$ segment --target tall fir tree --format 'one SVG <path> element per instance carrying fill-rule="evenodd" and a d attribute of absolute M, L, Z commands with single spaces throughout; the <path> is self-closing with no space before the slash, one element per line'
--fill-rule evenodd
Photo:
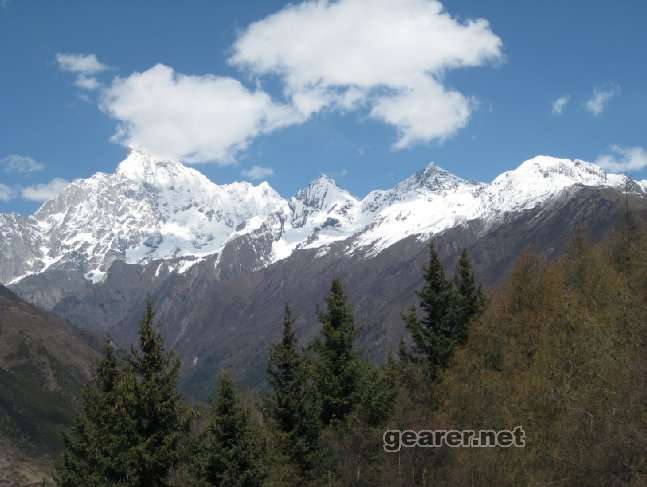
<path fill-rule="evenodd" d="M 412 336 L 416 355 L 424 360 L 426 373 L 432 382 L 438 380 L 439 372 L 448 367 L 450 359 L 457 345 L 463 344 L 467 339 L 469 323 L 484 310 L 485 301 L 481 287 L 477 284 L 467 251 L 463 251 L 457 265 L 454 280 L 449 280 L 446 276 L 438 255 L 432 242 L 430 246 L 430 257 L 429 264 L 424 270 L 423 278 L 424 282 L 423 288 L 417 292 L 422 318 L 418 318 L 416 308 L 412 307 L 403 315 L 403 319 Z"/>
<path fill-rule="evenodd" d="M 323 325 L 321 339 L 315 343 L 314 348 L 316 355 L 316 377 L 318 394 L 321 405 L 321 420 L 324 425 L 328 425 L 332 422 L 344 420 L 352 411 L 358 399 L 358 392 L 360 380 L 360 365 L 354 350 L 355 327 L 352 311 L 340 280 L 334 278 L 326 302 L 327 306 L 325 311 L 319 313 L 319 319 Z"/>
<path fill-rule="evenodd" d="M 272 347 L 267 370 L 271 389 L 266 401 L 266 410 L 275 427 L 281 434 L 282 446 L 291 462 L 298 467 L 301 475 L 307 475 L 315 466 L 319 451 L 319 411 L 314 388 L 308 372 L 308 364 L 299 349 L 294 329 L 294 320 L 289 306 L 286 303 L 284 312 L 282 341 Z"/>
<path fill-rule="evenodd" d="M 484 294 L 481 285 L 477 283 L 476 278 L 469 255 L 466 249 L 463 249 L 457 264 L 454 279 L 454 285 L 458 294 L 457 297 L 457 320 L 456 339 L 457 343 L 461 345 L 465 343 L 468 335 L 468 326 L 473 319 L 483 313 L 486 303 Z"/>
<path fill-rule="evenodd" d="M 411 308 L 403 317 L 406 325 L 412 335 L 415 353 L 426 361 L 426 371 L 432 381 L 436 380 L 439 372 L 447 366 L 454 344 L 454 339 L 456 324 L 456 298 L 457 294 L 452 282 L 447 279 L 438 255 L 432 242 L 430 249 L 430 257 L 428 266 L 423 270 L 424 287 L 416 293 L 423 316 L 419 320 L 415 308 Z"/>
<path fill-rule="evenodd" d="M 132 379 L 128 384 L 129 394 L 132 399 L 129 412 L 132 420 L 131 432 L 133 443 L 130 447 L 129 463 L 133 465 L 131 476 L 139 487 L 161 487 L 166 485 L 172 469 L 180 463 L 184 441 L 190 430 L 190 418 L 187 409 L 181 400 L 177 391 L 178 374 L 180 363 L 174 354 L 166 351 L 161 336 L 154 330 L 154 315 L 152 302 L 148 299 L 145 313 L 139 327 L 139 349 L 131 351 L 129 361 Z"/>
<path fill-rule="evenodd" d="M 92 380 L 83 391 L 81 410 L 76 419 L 72 430 L 64 435 L 64 448 L 62 456 L 56 467 L 55 482 L 61 487 L 72 487 L 124 485 L 127 475 L 125 466 L 118 463 L 118 457 L 120 445 L 118 434 L 123 422 L 117 406 L 122 372 L 118 366 L 112 346 L 109 342 L 105 348 L 103 356 L 97 367 Z"/>
<path fill-rule="evenodd" d="M 97 368 L 93 381 L 84 394 L 82 410 L 71 433 L 66 437 L 63 457 L 57 471 L 57 483 L 62 487 L 112 486 L 129 487 L 165 487 L 173 469 L 179 463 L 182 443 L 188 434 L 190 425 L 189 416 L 176 391 L 179 363 L 173 355 L 165 351 L 162 341 L 153 328 L 154 315 L 152 305 L 149 301 L 139 328 L 139 350 L 132 349 L 126 365 L 118 365 L 111 347 L 107 347 L 103 358 Z"/>
<path fill-rule="evenodd" d="M 260 487 L 263 483 L 264 471 L 260 458 L 260 453 L 251 428 L 249 414 L 241 404 L 240 398 L 230 377 L 226 374 L 221 377 L 216 396 L 211 402 L 206 429 L 200 436 L 193 460 L 193 468 L 196 486 L 237 487 Z"/>

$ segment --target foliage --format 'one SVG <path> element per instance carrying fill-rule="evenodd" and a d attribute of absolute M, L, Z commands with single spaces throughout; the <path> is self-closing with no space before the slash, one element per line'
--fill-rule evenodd
<path fill-rule="evenodd" d="M 226 374 L 221 377 L 216 396 L 209 409 L 206 429 L 199 437 L 192 460 L 195 481 L 195 485 L 226 487 L 256 487 L 262 485 L 265 474 L 260 458 L 260 453 L 251 427 L 249 413 L 241 404 L 240 398 L 230 377 Z"/>

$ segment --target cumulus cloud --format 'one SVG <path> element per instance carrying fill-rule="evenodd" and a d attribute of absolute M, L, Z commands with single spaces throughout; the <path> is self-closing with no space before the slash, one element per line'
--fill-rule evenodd
<path fill-rule="evenodd" d="M 57 196 L 69 183 L 69 181 L 59 178 L 55 178 L 47 183 L 33 185 L 28 187 L 22 188 L 21 193 L 22 198 L 30 201 L 43 202 L 51 199 Z"/>
<path fill-rule="evenodd" d="M 602 114 L 605 110 L 610 100 L 616 95 L 618 90 L 617 87 L 609 87 L 607 88 L 595 88 L 591 97 L 586 103 L 585 106 L 588 111 L 597 116 Z"/>
<path fill-rule="evenodd" d="M 249 169 L 241 171 L 241 174 L 245 177 L 254 180 L 261 180 L 269 177 L 275 174 L 272 168 L 268 167 L 259 166 L 255 165 Z"/>
<path fill-rule="evenodd" d="M 610 147 L 611 154 L 600 155 L 595 162 L 599 166 L 612 171 L 624 172 L 637 171 L 647 167 L 647 150 L 641 147 L 622 147 L 615 145 Z"/>
<path fill-rule="evenodd" d="M 95 54 L 81 54 L 57 53 L 56 58 L 59 68 L 63 71 L 74 73 L 77 75 L 75 85 L 80 88 L 86 90 L 96 90 L 100 85 L 95 76 L 100 73 L 109 69 L 110 67 L 100 62 Z"/>
<path fill-rule="evenodd" d="M 570 95 L 565 95 L 556 99 L 552 104 L 552 113 L 556 115 L 560 115 L 564 112 L 563 111 L 566 106 L 570 101 Z"/>
<path fill-rule="evenodd" d="M 193 76 L 177 73 L 170 67 L 159 64 L 143 72 L 136 72 L 124 78 L 116 78 L 102 93 L 100 107 L 120 123 L 112 140 L 134 148 L 147 150 L 158 156 L 181 159 L 190 162 L 205 162 L 212 161 L 226 164 L 234 161 L 236 153 L 246 147 L 252 138 L 284 126 L 301 121 L 302 117 L 291 107 L 273 102 L 269 95 L 261 91 L 250 91 L 235 79 L 210 75 Z"/>
<path fill-rule="evenodd" d="M 0 183 L 0 202 L 6 202 L 14 198 L 15 197 L 15 193 L 14 189 L 7 185 L 2 183 Z"/>
<path fill-rule="evenodd" d="M 28 156 L 15 154 L 11 154 L 0 160 L 0 164 L 4 167 L 4 172 L 17 173 L 28 173 L 40 171 L 46 168 L 44 164 Z"/>
<path fill-rule="evenodd" d="M 465 126 L 475 105 L 472 100 L 443 84 L 443 75 L 451 69 L 485 65 L 502 59 L 502 40 L 492 32 L 487 21 L 483 19 L 460 21 L 450 16 L 437 0 L 314 0 L 290 5 L 280 11 L 250 25 L 235 42 L 230 62 L 257 75 L 278 75 L 284 83 L 285 93 L 304 117 L 327 108 L 349 110 L 368 105 L 370 116 L 396 127 L 399 133 L 397 148 L 407 147 L 414 143 L 446 138 Z"/>

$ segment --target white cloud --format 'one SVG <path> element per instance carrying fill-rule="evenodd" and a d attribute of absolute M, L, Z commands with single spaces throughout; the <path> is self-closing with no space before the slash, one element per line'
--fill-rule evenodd
<path fill-rule="evenodd" d="M 75 79 L 75 85 L 80 88 L 85 90 L 92 91 L 98 89 L 101 85 L 95 77 L 80 75 Z"/>
<path fill-rule="evenodd" d="M 236 41 L 230 62 L 259 75 L 275 74 L 283 80 L 286 94 L 305 118 L 327 107 L 348 110 L 368 105 L 370 116 L 397 127 L 399 134 L 397 148 L 406 147 L 414 143 L 446 138 L 465 126 L 475 104 L 460 93 L 443 86 L 443 75 L 450 69 L 484 65 L 502 59 L 502 40 L 491 31 L 488 21 L 481 19 L 461 21 L 452 18 L 437 0 L 313 0 L 298 4 L 290 5 L 278 12 L 250 25 Z"/>
<path fill-rule="evenodd" d="M 273 169 L 268 167 L 258 166 L 254 165 L 251 169 L 241 171 L 241 174 L 245 177 L 254 180 L 259 180 L 267 178 L 275 174 L 274 173 Z"/>
<path fill-rule="evenodd" d="M 564 112 L 563 111 L 566 106 L 570 101 L 570 95 L 565 95 L 556 99 L 552 104 L 552 113 L 556 115 L 560 115 Z"/>
<path fill-rule="evenodd" d="M 0 184 L 0 201 L 2 202 L 6 202 L 14 198 L 15 196 L 15 191 L 9 186 L 5 184 L 1 183 Z"/>
<path fill-rule="evenodd" d="M 101 94 L 101 109 L 120 122 L 113 140 L 134 148 L 145 149 L 159 156 L 182 159 L 188 162 L 201 162 L 216 161 L 224 164 L 232 163 L 237 152 L 245 148 L 253 137 L 302 120 L 302 116 L 291 107 L 274 103 L 268 95 L 261 91 L 250 91 L 235 79 L 210 75 L 193 76 L 177 73 L 170 67 L 159 64 L 143 72 L 135 72 L 125 78 L 116 78 Z"/>
<path fill-rule="evenodd" d="M 0 162 L 4 167 L 5 172 L 20 173 L 28 173 L 40 171 L 46 168 L 44 164 L 30 157 L 16 154 L 12 154 L 0 160 Z"/>
<path fill-rule="evenodd" d="M 57 53 L 56 58 L 58 65 L 61 70 L 76 73 L 78 74 L 91 75 L 97 74 L 108 69 L 108 66 L 100 62 L 95 54 L 81 54 Z"/>
<path fill-rule="evenodd" d="M 57 196 L 70 182 L 60 178 L 55 178 L 47 183 L 34 185 L 22 189 L 21 194 L 22 198 L 32 201 L 41 202 L 49 200 Z"/>
<path fill-rule="evenodd" d="M 59 68 L 63 71 L 75 73 L 77 76 L 75 81 L 75 85 L 80 88 L 86 90 L 95 90 L 101 85 L 94 76 L 109 69 L 110 67 L 100 62 L 95 54 L 81 54 L 57 53 L 56 58 Z"/>
<path fill-rule="evenodd" d="M 441 84 L 429 79 L 418 87 L 404 91 L 396 95 L 383 97 L 377 99 L 371 111 L 371 115 L 397 127 L 399 134 L 399 138 L 394 147 L 399 148 L 405 148 L 417 142 L 449 137 L 458 130 L 466 126 L 472 109 L 473 103 L 458 92 L 445 90 Z"/>
<path fill-rule="evenodd" d="M 622 147 L 615 145 L 610 148 L 612 153 L 599 156 L 595 162 L 599 166 L 609 170 L 622 172 L 629 171 L 636 171 L 647 167 L 647 150 L 641 147 Z"/>
<path fill-rule="evenodd" d="M 616 95 L 618 90 L 617 87 L 609 87 L 607 88 L 595 88 L 591 97 L 585 104 L 586 109 L 596 116 L 601 115 L 605 110 L 607 105 L 612 98 Z"/>

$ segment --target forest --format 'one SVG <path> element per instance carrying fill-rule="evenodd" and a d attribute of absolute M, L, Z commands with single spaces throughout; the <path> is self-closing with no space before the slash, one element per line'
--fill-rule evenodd
<path fill-rule="evenodd" d="M 638 486 L 647 485 L 647 225 L 629 219 L 603 242 L 591 243 L 584 231 L 575 229 L 565 254 L 552 261 L 528 249 L 518 259 L 510 275 L 498 287 L 484 290 L 464 250 L 454 269 L 446 273 L 431 243 L 422 289 L 417 292 L 417 305 L 401 313 L 408 333 L 383 363 L 375 364 L 364 358 L 354 343 L 358 326 L 341 280 L 334 280 L 319 312 L 320 334 L 311 344 L 298 341 L 289 302 L 285 304 L 282 340 L 273 346 L 267 362 L 267 387 L 260 391 L 242 390 L 226 370 L 213 379 L 213 398 L 206 404 L 188 404 L 177 391 L 179 360 L 165 346 L 156 329 L 154 303 L 149 302 L 140 326 L 138 344 L 125 354 L 108 344 L 91 382 L 84 390 L 81 408 L 72 429 L 65 434 L 64 450 L 56 466 L 55 483 L 62 487 L 116 486 L 125 487 L 199 486 L 238 487 L 275 486 Z M 526 432 L 524 448 L 405 448 L 386 452 L 382 440 L 386 430 L 512 430 L 519 426 Z"/>

